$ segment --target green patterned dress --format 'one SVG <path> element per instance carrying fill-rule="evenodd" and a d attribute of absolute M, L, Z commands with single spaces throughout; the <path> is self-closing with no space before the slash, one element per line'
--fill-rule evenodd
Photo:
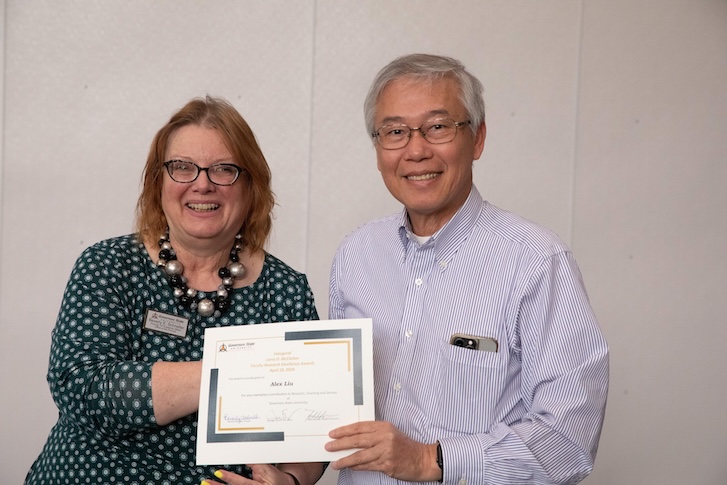
<path fill-rule="evenodd" d="M 230 291 L 231 307 L 222 317 L 204 317 L 185 311 L 178 303 L 162 270 L 155 265 L 142 245 L 133 234 L 100 242 L 84 251 L 77 261 L 68 282 L 52 339 L 48 379 L 53 398 L 59 410 L 59 420 L 52 429 L 43 450 L 26 477 L 26 485 L 87 484 L 199 484 L 202 479 L 211 477 L 215 469 L 225 468 L 244 475 L 245 465 L 195 466 L 197 415 L 191 415 L 165 426 L 156 425 L 152 406 L 151 367 L 157 361 L 194 361 L 202 359 L 204 328 L 272 322 L 312 320 L 318 318 L 312 293 L 306 278 L 270 254 L 266 254 L 261 274 L 253 285 Z M 186 337 L 181 337 L 143 329 L 147 309 L 188 318 Z"/>

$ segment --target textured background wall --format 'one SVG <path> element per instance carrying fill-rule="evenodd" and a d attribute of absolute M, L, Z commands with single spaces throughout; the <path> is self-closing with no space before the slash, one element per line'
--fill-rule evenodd
<path fill-rule="evenodd" d="M 550 227 L 570 243 L 580 263 L 595 308 L 612 348 L 612 380 L 607 417 L 595 473 L 584 482 L 590 485 L 689 483 L 722 485 L 726 477 L 727 421 L 719 411 L 727 398 L 725 342 L 727 313 L 727 191 L 727 3 L 723 0 L 592 0 L 549 2 L 487 0 L 419 1 L 258 0 L 182 1 L 0 0 L 3 23 L 0 188 L 0 434 L 0 470 L 6 483 L 21 483 L 57 416 L 44 379 L 51 332 L 69 270 L 82 249 L 100 239 L 131 231 L 140 175 L 151 138 L 172 112 L 192 97 L 210 93 L 230 99 L 251 124 L 271 165 L 279 205 L 269 250 L 309 276 L 321 315 L 327 314 L 327 272 L 337 244 L 344 235 L 366 220 L 399 210 L 381 182 L 363 125 L 361 104 L 370 80 L 378 69 L 395 56 L 420 50 L 459 57 L 485 84 L 489 135 L 482 159 L 475 164 L 476 184 L 488 200 Z"/>

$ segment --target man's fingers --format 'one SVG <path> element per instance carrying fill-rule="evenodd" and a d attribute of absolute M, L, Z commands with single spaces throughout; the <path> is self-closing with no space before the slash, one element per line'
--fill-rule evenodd
<path fill-rule="evenodd" d="M 333 429 L 329 433 L 329 437 L 337 439 L 360 434 L 365 434 L 375 432 L 377 428 L 377 422 L 373 421 L 363 421 Z"/>
<path fill-rule="evenodd" d="M 373 459 L 369 450 L 360 450 L 350 455 L 333 462 L 330 465 L 333 469 L 338 470 L 345 468 L 355 469 L 370 469 L 371 463 Z"/>

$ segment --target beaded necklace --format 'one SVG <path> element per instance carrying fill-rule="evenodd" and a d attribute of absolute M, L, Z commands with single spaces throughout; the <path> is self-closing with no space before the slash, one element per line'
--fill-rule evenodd
<path fill-rule="evenodd" d="M 174 295 L 178 298 L 181 305 L 189 311 L 196 311 L 200 315 L 204 317 L 212 316 L 217 317 L 221 316 L 230 306 L 229 293 L 233 288 L 234 280 L 243 278 L 247 269 L 239 261 L 239 252 L 243 248 L 241 235 L 237 234 L 231 250 L 228 263 L 217 271 L 221 282 L 213 299 L 205 298 L 198 299 L 199 291 L 187 286 L 187 278 L 183 275 L 184 267 L 177 257 L 169 239 L 169 227 L 166 233 L 160 237 L 158 244 L 160 248 L 157 265 L 163 269 L 173 290 Z"/>

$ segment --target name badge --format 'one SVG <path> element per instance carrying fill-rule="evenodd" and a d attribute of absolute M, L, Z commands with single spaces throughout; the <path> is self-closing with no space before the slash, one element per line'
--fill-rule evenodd
<path fill-rule="evenodd" d="M 186 318 L 153 310 L 147 310 L 145 315 L 143 327 L 146 330 L 151 330 L 184 338 L 186 337 L 188 325 L 188 319 Z"/>

